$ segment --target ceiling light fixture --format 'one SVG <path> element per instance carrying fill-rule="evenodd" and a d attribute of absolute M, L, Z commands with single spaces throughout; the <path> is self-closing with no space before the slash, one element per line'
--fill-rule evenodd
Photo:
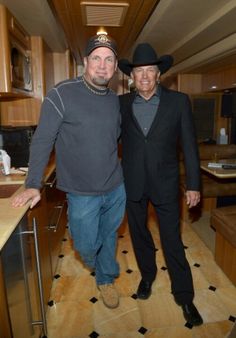
<path fill-rule="evenodd" d="M 108 35 L 108 34 L 104 28 L 100 28 L 97 32 L 96 34 L 99 35 Z"/>

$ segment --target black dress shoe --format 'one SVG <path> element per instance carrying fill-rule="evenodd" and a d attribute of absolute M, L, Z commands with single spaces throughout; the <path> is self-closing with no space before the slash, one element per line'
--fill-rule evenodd
<path fill-rule="evenodd" d="M 197 326 L 202 324 L 203 322 L 203 320 L 197 309 L 193 303 L 189 303 L 191 304 L 186 304 L 182 305 L 183 313 L 185 318 L 187 322 L 193 326 Z"/>
<path fill-rule="evenodd" d="M 138 287 L 137 292 L 137 297 L 140 299 L 145 299 L 149 298 L 149 297 L 151 294 L 151 290 L 152 282 L 146 281 L 145 281 L 142 279 Z"/>

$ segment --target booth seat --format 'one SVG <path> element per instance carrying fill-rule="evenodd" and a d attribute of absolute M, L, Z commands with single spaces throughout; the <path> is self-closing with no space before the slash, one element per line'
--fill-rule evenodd
<path fill-rule="evenodd" d="M 216 232 L 215 257 L 216 262 L 232 282 L 236 287 L 236 204 L 231 206 L 223 207 L 212 210 L 211 215 L 211 225 L 215 228 Z"/>
<path fill-rule="evenodd" d="M 201 199 L 202 197 L 201 205 L 203 209 L 206 204 L 207 206 L 207 211 L 209 211 L 216 206 L 216 198 L 220 196 L 232 196 L 236 195 L 236 179 L 223 179 L 217 178 L 212 175 L 205 172 L 201 171 Z M 205 161 L 214 162 L 215 160 L 224 159 L 236 158 L 236 145 L 234 144 L 227 145 L 205 144 L 199 144 L 198 148 L 200 161 Z M 179 163 L 180 177 L 180 189 L 181 195 L 182 211 L 181 216 L 183 220 L 189 219 L 189 213 L 184 200 L 184 194 L 186 190 L 185 178 L 185 174 L 183 154 L 180 153 Z"/>

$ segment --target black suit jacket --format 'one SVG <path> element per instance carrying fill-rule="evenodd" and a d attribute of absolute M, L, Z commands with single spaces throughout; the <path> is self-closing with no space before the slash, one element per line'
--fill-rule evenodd
<path fill-rule="evenodd" d="M 124 174 L 127 198 L 135 201 L 140 200 L 143 194 L 147 193 L 154 203 L 165 203 L 174 199 L 178 198 L 179 186 L 179 175 L 178 152 L 180 142 L 185 160 L 186 180 L 187 190 L 200 190 L 200 175 L 198 151 L 190 101 L 187 95 L 182 93 L 170 90 L 162 87 L 159 107 L 157 113 L 147 136 L 145 137 L 133 113 L 132 106 L 135 96 L 134 92 L 119 96 L 120 100 L 122 119 L 122 131 L 121 135 L 122 145 L 122 162 Z"/>

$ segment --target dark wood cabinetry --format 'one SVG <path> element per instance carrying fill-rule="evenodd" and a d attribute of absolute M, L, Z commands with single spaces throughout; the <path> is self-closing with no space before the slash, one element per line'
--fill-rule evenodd
<path fill-rule="evenodd" d="M 55 184 L 55 172 L 49 178 L 41 192 L 41 201 L 31 210 L 28 213 L 29 224 L 31 224 L 34 218 L 36 219 L 38 231 L 38 240 L 40 260 L 42 275 L 42 283 L 44 294 L 44 303 L 46 307 L 50 296 L 50 292 L 54 275 L 57 267 L 59 256 L 61 250 L 62 240 L 64 236 L 67 220 L 67 205 L 64 193 L 56 189 Z"/>
<path fill-rule="evenodd" d="M 47 92 L 57 83 L 65 79 L 76 76 L 76 63 L 71 53 L 68 49 L 63 53 L 57 53 L 52 51 L 50 47 L 46 43 L 41 36 L 29 36 L 6 7 L 0 4 L 0 39 L 1 43 L 0 54 L 0 124 L 4 126 L 33 126 L 38 124 L 42 102 Z M 27 82 L 27 90 L 17 90 L 13 87 L 12 82 L 11 51 L 13 42 L 22 47 L 21 49 L 30 53 L 31 77 L 30 86 Z"/>
<path fill-rule="evenodd" d="M 3 327 L 5 333 L 2 338 L 36 338 L 42 335 L 40 333 L 46 334 L 46 313 L 43 300 L 42 282 L 40 264 L 38 245 L 39 241 L 37 237 L 37 230 L 36 219 L 29 219 L 26 213 L 19 222 L 1 251 L 2 274 L 0 278 L 2 283 L 1 288 L 2 295 L 1 299 L 4 303 L 4 309 L 5 323 Z"/>
<path fill-rule="evenodd" d="M 33 88 L 32 97 L 18 100 L 12 100 L 4 101 L 4 103 L 2 99 L 0 110 L 1 110 L 1 124 L 4 126 L 28 126 L 37 125 L 39 120 L 41 104 L 47 91 L 53 86 L 54 82 L 54 77 L 53 54 L 51 50 L 43 40 L 42 37 L 37 36 L 33 36 L 30 38 L 31 44 L 31 58 L 32 64 L 33 84 Z"/>
<path fill-rule="evenodd" d="M 7 99 L 14 99 L 31 96 L 31 92 L 19 90 L 13 86 L 13 80 L 11 53 L 11 42 L 15 42 L 19 46 L 19 50 L 25 50 L 30 51 L 31 46 L 30 41 L 30 37 L 21 25 L 17 21 L 12 14 L 8 11 L 6 7 L 0 4 L 0 39 L 1 43 L 0 56 L 0 98 Z M 23 65 L 20 66 L 23 67 Z"/>
<path fill-rule="evenodd" d="M 48 226 L 49 231 L 50 251 L 52 275 L 55 275 L 58 262 L 58 257 L 60 253 L 61 249 L 62 241 L 64 237 L 67 221 L 67 207 L 66 196 L 64 192 L 58 190 L 55 185 L 56 180 L 55 171 L 50 177 L 45 184 L 45 191 L 47 203 L 49 221 Z"/>
<path fill-rule="evenodd" d="M 11 338 L 12 336 L 10 322 L 9 314 L 8 309 L 6 296 L 5 291 L 5 287 L 2 268 L 1 255 L 0 257 L 0 338 Z"/>
<path fill-rule="evenodd" d="M 38 244 L 40 260 L 41 269 L 42 277 L 42 284 L 44 296 L 44 303 L 46 308 L 46 306 L 50 296 L 50 292 L 52 284 L 51 264 L 50 257 L 49 232 L 48 229 L 48 214 L 46 194 L 44 189 L 41 194 L 41 199 L 39 203 L 31 210 L 27 214 L 30 227 L 33 223 L 33 219 L 35 218 L 37 226 L 38 238 Z M 34 261 L 34 265 L 36 265 L 36 258 L 34 252 L 34 246 L 32 243 L 31 250 Z M 37 280 L 36 283 L 37 285 Z"/>
<path fill-rule="evenodd" d="M 33 209 L 28 210 L 21 220 L 3 248 L 0 254 L 0 338 L 34 337 L 38 337 L 40 332 L 47 333 L 46 324 L 46 311 L 49 299 L 54 275 L 55 275 L 65 231 L 67 220 L 67 205 L 64 193 L 56 189 L 55 184 L 54 173 L 46 182 L 41 192 L 41 200 Z"/>

